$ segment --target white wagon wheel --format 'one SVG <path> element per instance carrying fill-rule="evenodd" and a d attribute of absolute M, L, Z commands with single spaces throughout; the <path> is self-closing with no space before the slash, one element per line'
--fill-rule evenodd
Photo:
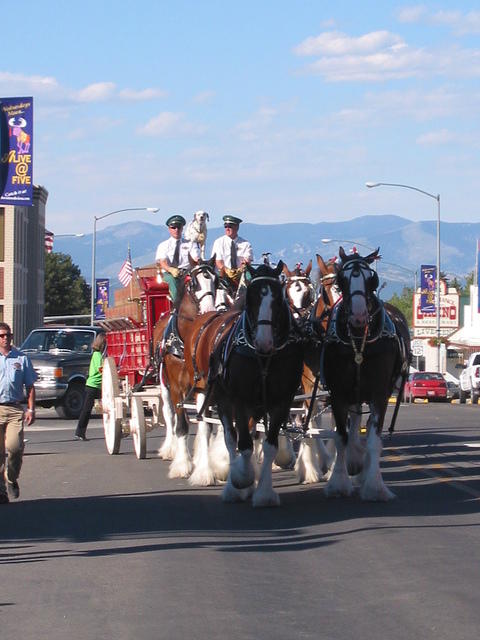
<path fill-rule="evenodd" d="M 115 399 L 120 396 L 120 386 L 115 362 L 113 357 L 108 357 L 103 361 L 102 386 L 102 399 L 104 432 L 106 447 L 109 454 L 119 454 L 122 433 L 122 416 L 117 415 L 116 404 Z"/>
<path fill-rule="evenodd" d="M 146 429 L 144 411 L 142 398 L 134 395 L 131 398 L 131 409 L 130 430 L 133 440 L 136 455 L 138 459 L 146 459 Z"/>

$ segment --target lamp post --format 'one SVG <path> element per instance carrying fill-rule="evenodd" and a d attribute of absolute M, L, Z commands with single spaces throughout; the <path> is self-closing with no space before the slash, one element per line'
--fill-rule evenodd
<path fill-rule="evenodd" d="M 440 339 L 441 335 L 440 324 L 440 218 L 440 194 L 435 195 L 413 186 L 404 184 L 395 183 L 373 182 L 367 182 L 365 187 L 372 188 L 382 186 L 390 186 L 404 188 L 419 192 L 437 201 L 437 218 L 436 241 L 436 270 L 437 274 L 436 279 L 436 323 L 437 345 L 437 371 L 440 372 Z"/>
<path fill-rule="evenodd" d="M 93 326 L 94 322 L 95 302 L 95 287 L 96 265 L 96 226 L 98 221 L 115 214 L 128 211 L 147 211 L 155 214 L 159 209 L 158 208 L 144 207 L 137 207 L 135 208 L 126 208 L 110 212 L 100 216 L 94 216 L 94 221 L 92 243 L 92 265 L 91 288 L 91 325 Z"/>

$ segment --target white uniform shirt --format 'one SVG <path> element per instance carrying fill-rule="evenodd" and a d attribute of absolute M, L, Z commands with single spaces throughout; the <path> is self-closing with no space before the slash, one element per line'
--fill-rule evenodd
<path fill-rule="evenodd" d="M 211 256 L 215 255 L 217 260 L 223 260 L 225 267 L 231 269 L 231 245 L 232 239 L 225 235 L 223 235 L 214 241 L 212 249 Z M 253 251 L 251 243 L 237 235 L 234 241 L 236 245 L 237 255 L 237 269 L 240 265 L 243 258 L 249 264 L 253 259 Z"/>
<path fill-rule="evenodd" d="M 180 269 L 188 269 L 190 265 L 188 256 L 190 255 L 193 260 L 197 261 L 201 258 L 199 243 L 188 241 L 182 237 L 180 242 L 179 263 L 177 266 Z M 170 236 L 170 238 L 160 243 L 157 248 L 155 259 L 156 261 L 163 260 L 168 260 L 170 264 L 172 263 L 175 251 L 176 244 L 177 240 Z"/>

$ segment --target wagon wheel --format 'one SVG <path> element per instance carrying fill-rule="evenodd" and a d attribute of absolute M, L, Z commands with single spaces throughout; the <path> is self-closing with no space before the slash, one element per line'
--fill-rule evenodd
<path fill-rule="evenodd" d="M 133 440 L 136 455 L 138 459 L 146 459 L 146 432 L 145 419 L 142 398 L 137 396 L 132 396 L 131 401 L 131 409 L 130 430 Z"/>
<path fill-rule="evenodd" d="M 115 399 L 120 396 L 120 389 L 118 375 L 114 359 L 113 357 L 109 357 L 104 360 L 102 378 L 102 393 L 103 421 L 105 441 L 106 447 L 109 454 L 118 454 L 120 449 L 122 430 L 121 416 L 117 415 Z"/>

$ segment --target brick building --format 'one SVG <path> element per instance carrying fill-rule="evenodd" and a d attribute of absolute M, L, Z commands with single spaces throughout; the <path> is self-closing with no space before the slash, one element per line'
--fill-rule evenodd
<path fill-rule="evenodd" d="M 34 186 L 34 199 L 32 207 L 8 205 L 0 206 L 0 320 L 8 323 L 12 328 L 15 344 L 20 345 L 31 329 L 43 325 L 44 307 L 45 232 L 45 211 L 48 192 L 43 186 Z"/>

